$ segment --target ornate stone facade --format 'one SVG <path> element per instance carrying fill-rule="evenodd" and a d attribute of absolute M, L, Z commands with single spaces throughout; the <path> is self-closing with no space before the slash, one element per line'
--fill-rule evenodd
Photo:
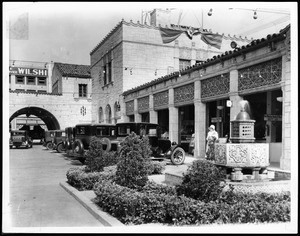
<path fill-rule="evenodd" d="M 201 98 L 213 97 L 215 96 L 229 93 L 230 85 L 230 80 L 229 73 L 224 74 L 220 75 L 207 79 L 201 81 Z"/>
<path fill-rule="evenodd" d="M 156 108 L 162 106 L 168 106 L 169 98 L 169 92 L 168 90 L 166 91 L 162 91 L 164 92 L 157 93 L 153 95 L 154 104 L 154 108 Z"/>
<path fill-rule="evenodd" d="M 134 114 L 134 101 L 128 101 L 130 102 L 126 102 L 126 115 L 130 115 Z"/>
<path fill-rule="evenodd" d="M 240 91 L 249 89 L 253 89 L 264 86 L 277 84 L 277 83 L 281 82 L 282 72 L 282 57 L 255 65 L 245 68 L 242 69 L 238 71 L 239 78 L 238 85 L 238 90 Z"/>
<path fill-rule="evenodd" d="M 148 111 L 149 109 L 149 96 L 145 96 L 147 97 L 139 98 L 138 101 L 138 111 L 141 112 Z"/>
<path fill-rule="evenodd" d="M 192 83 L 190 84 L 175 88 L 174 91 L 174 103 L 180 103 L 193 101 L 194 97 L 194 83 Z"/>

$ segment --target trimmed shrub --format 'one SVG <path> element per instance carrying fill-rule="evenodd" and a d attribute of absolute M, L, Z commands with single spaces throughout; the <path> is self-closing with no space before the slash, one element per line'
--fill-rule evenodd
<path fill-rule="evenodd" d="M 154 181 L 148 181 L 145 186 L 141 189 L 140 190 L 140 191 L 145 193 L 148 192 L 158 194 L 176 195 L 177 195 L 176 191 L 175 186 L 164 185 L 155 183 Z"/>
<path fill-rule="evenodd" d="M 101 140 L 95 136 L 91 138 L 89 149 L 86 153 L 85 156 L 86 157 L 85 162 L 87 168 L 90 172 L 97 171 L 103 171 L 103 168 L 107 166 L 114 165 L 116 164 L 118 160 L 116 152 L 107 152 L 103 150 Z"/>
<path fill-rule="evenodd" d="M 270 194 L 246 194 L 222 193 L 219 199 L 214 201 L 205 202 L 181 196 L 156 192 L 144 191 L 139 192 L 129 188 L 118 185 L 110 181 L 101 181 L 95 184 L 94 190 L 96 195 L 96 203 L 105 211 L 117 218 L 122 222 L 126 224 L 160 223 L 176 225 L 194 225 L 218 223 L 254 223 L 285 222 L 290 221 L 290 193 Z"/>
<path fill-rule="evenodd" d="M 149 160 L 150 154 L 151 152 L 148 137 L 138 138 L 140 137 L 133 133 L 128 136 L 125 139 L 121 144 L 121 149 L 119 155 L 119 161 L 117 164 L 116 179 L 116 183 L 123 186 L 131 188 L 139 188 L 144 186 L 148 180 L 148 176 L 147 163 Z"/>
<path fill-rule="evenodd" d="M 166 163 L 165 162 L 161 162 L 149 160 L 149 161 L 144 164 L 146 164 L 146 168 L 148 171 L 148 175 L 162 174 L 165 169 L 166 165 Z"/>
<path fill-rule="evenodd" d="M 221 193 L 224 186 L 221 185 L 225 183 L 226 172 L 220 168 L 218 168 L 212 163 L 207 161 L 199 160 L 195 160 L 192 164 L 188 169 L 186 174 L 184 174 L 182 183 L 178 185 L 176 189 L 179 196 L 180 195 L 185 195 L 186 197 L 190 197 L 194 199 L 205 201 L 209 201 L 217 199 Z"/>
<path fill-rule="evenodd" d="M 104 181 L 113 180 L 115 176 L 115 172 L 111 169 L 106 170 L 101 172 L 89 172 L 86 166 L 81 166 L 83 167 L 78 167 L 69 169 L 66 174 L 67 178 L 67 182 L 78 190 L 80 191 L 89 190 L 93 190 L 94 185 L 101 180 L 106 180 Z"/>

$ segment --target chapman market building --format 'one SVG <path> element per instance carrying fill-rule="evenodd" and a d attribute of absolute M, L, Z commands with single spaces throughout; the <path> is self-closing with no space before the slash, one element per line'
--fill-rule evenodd
<path fill-rule="evenodd" d="M 268 143 L 269 149 L 270 163 L 276 163 L 284 170 L 291 170 L 291 78 L 290 43 L 290 24 L 279 32 L 261 39 L 254 40 L 245 46 L 224 53 L 178 71 L 159 78 L 124 92 L 121 106 L 126 107 L 121 114 L 123 121 L 147 121 L 157 123 L 168 129 L 170 140 L 180 143 L 186 142 L 188 136 L 193 133 L 195 137 L 195 147 L 194 154 L 195 158 L 204 157 L 207 129 L 209 125 L 214 124 L 220 137 L 231 137 L 231 128 L 230 121 L 234 120 L 241 109 L 241 101 L 246 100 L 250 107 L 249 111 L 251 119 L 255 120 L 254 131 L 255 142 Z"/>

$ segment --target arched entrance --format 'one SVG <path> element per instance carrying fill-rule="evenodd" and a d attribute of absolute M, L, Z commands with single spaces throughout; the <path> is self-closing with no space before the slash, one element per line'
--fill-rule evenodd
<path fill-rule="evenodd" d="M 103 109 L 101 106 L 99 109 L 99 115 L 98 113 L 99 117 L 99 121 L 98 119 L 99 123 L 103 122 Z"/>
<path fill-rule="evenodd" d="M 53 114 L 46 110 L 42 108 L 36 107 L 25 107 L 13 113 L 9 120 L 9 122 L 10 122 L 16 118 L 21 115 L 26 115 L 26 117 L 29 117 L 31 115 L 35 116 L 39 118 L 44 122 L 47 127 L 48 130 L 59 130 L 60 128 L 59 122 L 57 120 Z"/>
<path fill-rule="evenodd" d="M 110 105 L 108 104 L 106 107 L 106 119 L 107 123 L 111 124 L 112 122 L 112 113 Z"/>

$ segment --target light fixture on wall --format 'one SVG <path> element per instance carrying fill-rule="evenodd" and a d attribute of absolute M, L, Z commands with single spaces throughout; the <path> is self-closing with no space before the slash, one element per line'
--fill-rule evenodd
<path fill-rule="evenodd" d="M 208 13 L 207 12 L 208 16 L 210 16 L 212 15 L 212 9 L 210 9 Z"/>
<path fill-rule="evenodd" d="M 219 110 L 221 110 L 225 107 L 221 105 L 217 106 L 218 111 Z"/>
<path fill-rule="evenodd" d="M 282 97 L 278 97 L 275 99 L 279 102 L 282 102 L 283 100 L 283 98 Z"/>
<path fill-rule="evenodd" d="M 253 19 L 257 19 L 257 13 L 258 12 L 254 11 Z"/>

